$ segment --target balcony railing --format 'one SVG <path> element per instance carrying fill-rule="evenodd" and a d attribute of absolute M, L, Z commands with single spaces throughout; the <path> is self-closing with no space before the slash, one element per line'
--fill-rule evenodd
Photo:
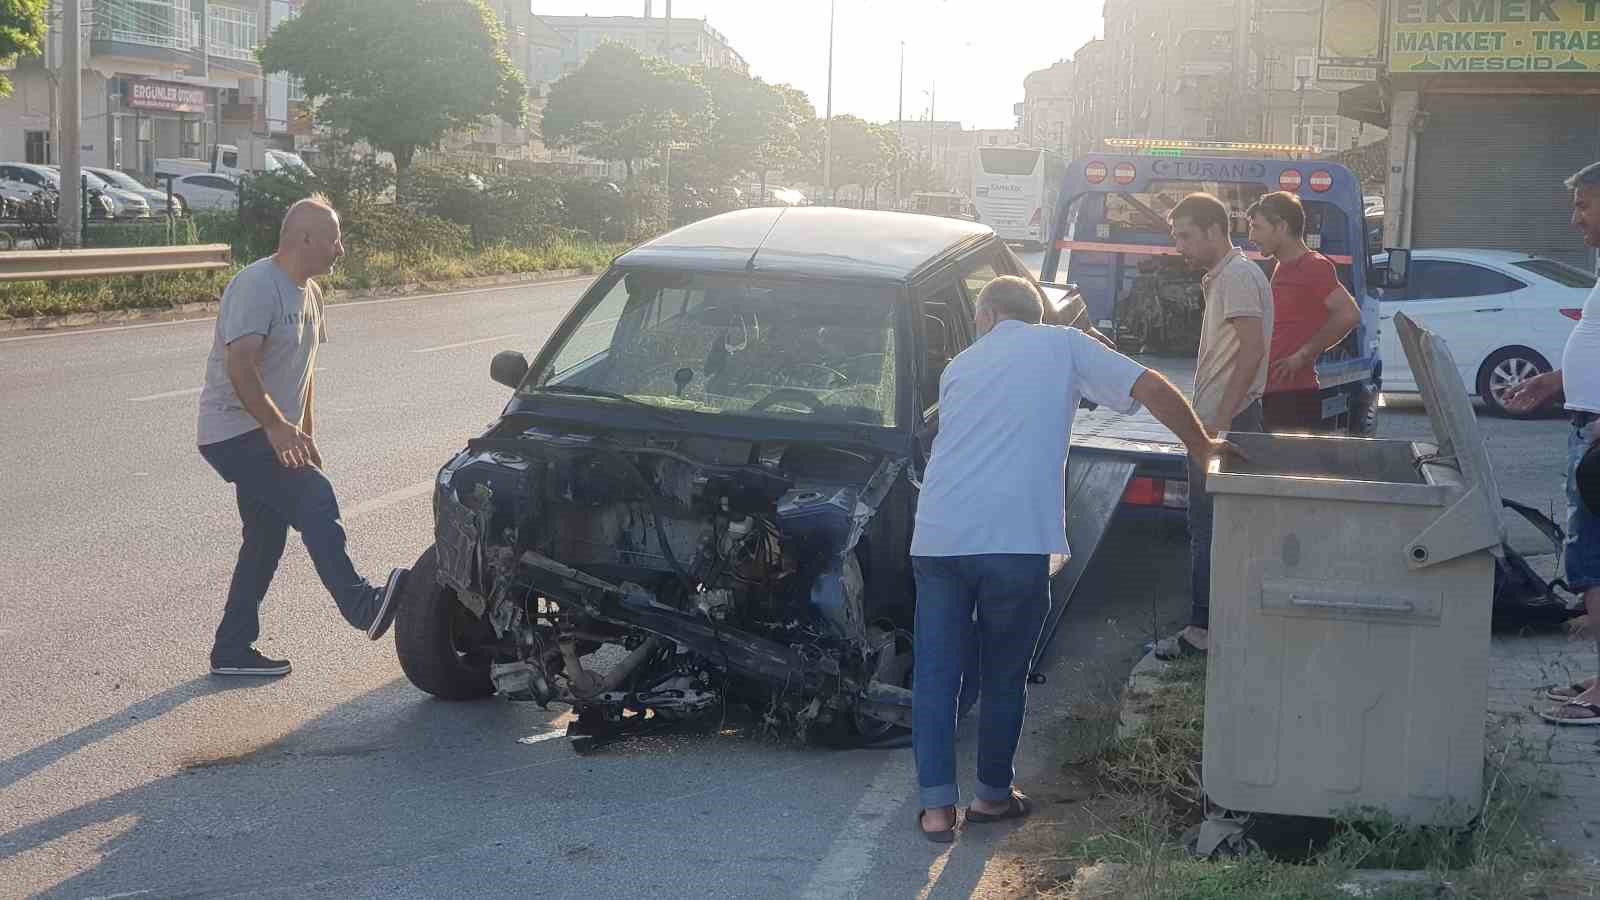
<path fill-rule="evenodd" d="M 190 9 L 189 0 L 99 0 L 95 5 L 93 39 L 172 50 L 187 53 L 199 53 L 202 49 L 202 29 L 206 29 L 208 40 L 203 48 L 209 56 L 253 62 L 259 35 L 258 16 L 255 10 L 210 4 L 208 16 Z"/>

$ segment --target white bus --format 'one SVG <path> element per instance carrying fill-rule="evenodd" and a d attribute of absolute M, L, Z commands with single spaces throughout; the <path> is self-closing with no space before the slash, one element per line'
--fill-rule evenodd
<path fill-rule="evenodd" d="M 1042 246 L 1048 237 L 1058 195 L 1066 173 L 1066 159 L 1050 150 L 1020 146 L 989 146 L 978 148 L 974 165 L 973 192 L 979 220 L 992 228 L 1003 240 L 1023 243 L 1031 248 Z"/>

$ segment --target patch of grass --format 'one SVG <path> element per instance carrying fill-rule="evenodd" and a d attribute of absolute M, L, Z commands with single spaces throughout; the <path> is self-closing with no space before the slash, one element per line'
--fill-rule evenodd
<path fill-rule="evenodd" d="M 427 254 L 404 256 L 389 252 L 351 253 L 323 284 L 326 289 L 363 289 L 423 282 L 434 283 L 481 276 L 535 273 L 560 269 L 601 270 L 625 247 L 621 245 L 557 239 L 544 246 L 531 248 L 501 246 L 454 256 Z M 53 283 L 40 281 L 0 284 L 0 319 L 133 309 L 167 309 L 191 303 L 216 301 L 238 266 L 228 271 L 211 273 L 183 273 L 122 278 L 73 279 Z"/>
<path fill-rule="evenodd" d="M 1136 734 L 1111 741 L 1085 764 L 1102 787 L 1102 810 L 1090 835 L 1073 839 L 1057 860 L 1074 869 L 1107 865 L 1116 874 L 1089 896 L 1197 900 L 1229 898 L 1295 900 L 1349 897 L 1339 886 L 1364 870 L 1397 869 L 1426 872 L 1434 884 L 1396 884 L 1370 889 L 1366 896 L 1396 900 L 1440 896 L 1435 884 L 1447 881 L 1450 897 L 1513 900 L 1560 896 L 1600 896 L 1600 888 L 1573 874 L 1564 856 L 1538 840 L 1527 825 L 1526 810 L 1550 784 L 1538 750 L 1491 732 L 1492 750 L 1485 762 L 1486 795 L 1471 826 L 1461 829 L 1414 828 L 1374 810 L 1350 810 L 1333 824 L 1333 837 L 1304 863 L 1283 862 L 1257 850 L 1218 861 L 1195 860 L 1184 849 L 1185 832 L 1204 818 L 1204 795 L 1200 786 L 1205 670 L 1205 659 L 1184 659 L 1167 666 L 1150 696 L 1136 699 L 1148 720 Z M 1063 883 L 1039 895 L 1057 900 L 1077 896 Z"/>

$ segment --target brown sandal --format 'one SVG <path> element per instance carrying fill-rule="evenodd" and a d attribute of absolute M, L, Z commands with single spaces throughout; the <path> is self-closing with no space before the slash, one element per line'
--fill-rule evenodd
<path fill-rule="evenodd" d="M 938 831 L 929 831 L 922 826 L 923 818 L 926 808 L 920 809 L 916 818 L 916 828 L 928 841 L 936 843 L 953 843 L 955 836 L 955 827 L 954 822 L 956 818 L 954 807 L 951 807 L 952 813 L 952 824 L 950 828 Z"/>
<path fill-rule="evenodd" d="M 969 805 L 966 815 L 966 821 L 970 823 L 991 823 L 1014 819 L 1020 819 L 1026 816 L 1032 811 L 1027 797 L 1019 791 L 1013 789 L 1006 811 L 998 814 L 990 814 L 982 813 Z"/>

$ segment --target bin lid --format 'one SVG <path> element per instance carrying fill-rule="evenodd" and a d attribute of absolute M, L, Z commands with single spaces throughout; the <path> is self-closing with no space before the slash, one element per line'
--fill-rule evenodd
<path fill-rule="evenodd" d="M 1434 461 L 1456 467 L 1469 491 L 1475 490 L 1480 502 L 1486 506 L 1487 521 L 1493 523 L 1502 543 L 1506 535 L 1497 480 L 1480 431 L 1470 395 L 1447 343 L 1438 335 L 1419 325 L 1404 313 L 1397 313 L 1393 319 L 1399 339 L 1417 383 L 1435 435 L 1438 451 Z"/>

